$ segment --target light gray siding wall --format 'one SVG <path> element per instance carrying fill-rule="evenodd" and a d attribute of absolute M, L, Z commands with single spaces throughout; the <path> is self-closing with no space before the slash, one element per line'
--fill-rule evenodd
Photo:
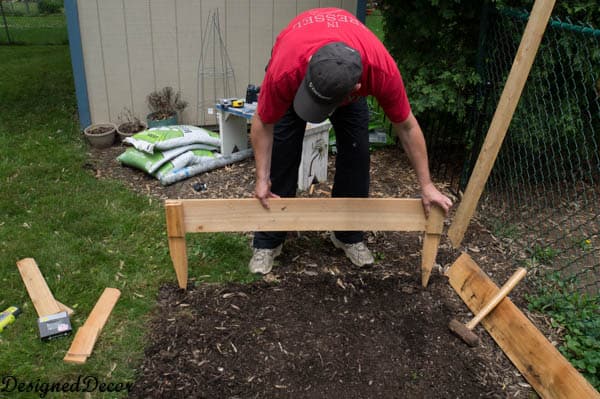
<path fill-rule="evenodd" d="M 247 84 L 261 84 L 273 42 L 280 30 L 299 12 L 316 7 L 340 7 L 356 14 L 358 0 L 77 0 L 89 104 L 92 123 L 107 122 L 119 122 L 120 115 L 127 109 L 143 120 L 149 111 L 145 97 L 152 91 L 168 86 L 181 91 L 183 99 L 190 103 L 182 115 L 182 123 L 203 125 L 217 123 L 209 109 L 217 97 L 228 95 L 244 97 Z M 219 17 L 220 31 L 235 79 L 227 77 L 231 93 L 226 93 L 223 83 L 227 74 L 216 33 L 209 22 L 209 15 L 217 12 Z"/>

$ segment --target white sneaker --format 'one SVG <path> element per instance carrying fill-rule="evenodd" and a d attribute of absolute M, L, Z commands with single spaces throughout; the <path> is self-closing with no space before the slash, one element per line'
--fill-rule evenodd
<path fill-rule="evenodd" d="M 281 254 L 283 244 L 281 244 L 277 247 L 272 249 L 256 248 L 253 249 L 253 255 L 248 265 L 250 272 L 255 273 L 268 274 L 272 269 L 274 263 L 274 259 Z"/>
<path fill-rule="evenodd" d="M 362 267 L 366 265 L 370 265 L 374 263 L 374 259 L 370 251 L 364 243 L 360 242 L 351 244 L 347 244 L 340 241 L 336 238 L 334 233 L 332 231 L 330 235 L 331 240 L 335 247 L 343 250 L 350 261 L 355 265 L 359 267 Z"/>

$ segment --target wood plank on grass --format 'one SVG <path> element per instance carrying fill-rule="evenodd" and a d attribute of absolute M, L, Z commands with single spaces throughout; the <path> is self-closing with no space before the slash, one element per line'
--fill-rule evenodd
<path fill-rule="evenodd" d="M 66 311 L 69 317 L 73 315 L 74 314 L 74 310 L 71 308 L 56 300 L 57 305 L 61 311 Z"/>
<path fill-rule="evenodd" d="M 600 399 L 600 395 L 593 387 L 541 333 L 517 307 L 506 296 L 497 306 L 481 323 L 503 351 L 532 386 L 544 398 L 575 398 Z M 463 253 L 449 269 L 446 274 L 451 285 L 474 314 L 478 313 L 499 289 L 479 267 L 469 255 Z"/>
<path fill-rule="evenodd" d="M 84 324 L 79 328 L 73 341 L 66 355 L 63 360 L 67 362 L 80 364 L 85 363 L 87 359 L 91 354 L 96 341 L 108 319 L 121 294 L 120 290 L 113 288 L 106 288 L 100 297 Z"/>
<path fill-rule="evenodd" d="M 33 258 L 25 258 L 18 261 L 17 266 L 29 295 L 39 317 L 42 317 L 62 312 L 47 284 L 37 264 Z"/>

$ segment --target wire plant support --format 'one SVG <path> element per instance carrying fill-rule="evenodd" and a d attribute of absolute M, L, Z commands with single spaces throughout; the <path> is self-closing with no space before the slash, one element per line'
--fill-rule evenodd
<path fill-rule="evenodd" d="M 237 91 L 237 85 L 233 65 L 227 51 L 226 45 L 221 32 L 219 9 L 210 10 L 202 37 L 201 48 L 198 65 L 198 90 L 197 94 L 198 114 L 198 124 L 203 125 L 216 124 L 216 117 L 212 111 L 219 98 L 226 98 L 233 97 Z"/>

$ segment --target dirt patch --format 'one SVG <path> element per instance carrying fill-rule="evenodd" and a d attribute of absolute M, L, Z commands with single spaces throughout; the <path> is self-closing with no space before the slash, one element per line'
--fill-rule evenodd
<path fill-rule="evenodd" d="M 440 272 L 460 255 L 443 238 L 428 289 L 421 289 L 419 279 L 421 238 L 418 234 L 394 232 L 370 232 L 365 236 L 377 262 L 372 268 L 358 270 L 329 242 L 326 234 L 319 232 L 290 233 L 270 280 L 246 285 L 232 284 L 222 285 L 192 284 L 186 292 L 179 290 L 174 282 L 161 287 L 155 318 L 150 327 L 145 360 L 138 372 L 138 379 L 131 397 L 232 398 L 292 397 L 297 398 L 375 398 L 404 397 L 417 398 L 530 397 L 533 391 L 480 325 L 475 330 L 482 342 L 478 348 L 470 348 L 448 330 L 447 324 L 453 317 L 466 322 L 472 316 Z M 251 159 L 165 187 L 155 179 L 135 170 L 120 166 L 115 159 L 125 148 L 116 146 L 103 150 L 92 150 L 87 166 L 100 178 L 116 178 L 133 190 L 157 198 L 228 198 L 251 197 L 254 183 L 254 165 Z M 372 152 L 371 197 L 415 197 L 418 193 L 418 186 L 408 162 L 400 148 L 393 147 Z M 464 247 L 499 286 L 512 274 L 512 265 L 504 255 L 502 243 L 481 226 L 474 222 L 465 236 Z M 329 181 L 316 185 L 312 197 L 330 196 L 335 157 L 331 156 L 329 162 Z M 522 295 L 526 287 L 519 285 L 510 297 L 524 310 Z M 206 190 L 196 191 L 199 183 L 206 185 Z M 447 192 L 444 182 L 436 183 Z"/>
<path fill-rule="evenodd" d="M 328 274 L 308 275 L 287 275 L 277 284 L 262 282 L 251 285 L 201 286 L 184 295 L 172 285 L 162 289 L 159 301 L 160 313 L 172 315 L 172 322 L 155 322 L 149 331 L 154 331 L 134 397 L 178 397 L 189 397 L 191 392 L 206 398 L 254 397 L 333 398 L 418 397 L 445 398 L 504 397 L 502 388 L 486 370 L 485 361 L 476 350 L 470 350 L 451 336 L 446 327 L 447 315 L 452 312 L 442 298 L 433 296 L 443 282 L 438 280 L 432 290 L 420 290 L 410 276 L 392 276 L 382 279 L 372 274 L 357 273 L 338 276 Z"/>

